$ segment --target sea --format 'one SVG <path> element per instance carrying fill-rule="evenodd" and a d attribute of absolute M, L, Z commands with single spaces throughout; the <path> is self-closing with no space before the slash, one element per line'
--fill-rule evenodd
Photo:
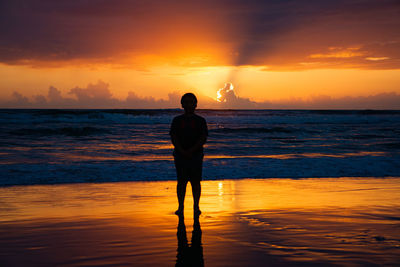
<path fill-rule="evenodd" d="M 206 119 L 209 131 L 203 166 L 203 180 L 261 178 L 288 178 L 292 179 L 309 178 L 371 177 L 400 177 L 400 111 L 391 110 L 197 110 L 198 114 Z M 181 109 L 156 109 L 152 110 L 118 109 L 47 110 L 43 109 L 0 109 L 0 186 L 71 183 L 87 183 L 133 181 L 160 181 L 176 179 L 169 130 L 173 117 L 183 113 Z"/>

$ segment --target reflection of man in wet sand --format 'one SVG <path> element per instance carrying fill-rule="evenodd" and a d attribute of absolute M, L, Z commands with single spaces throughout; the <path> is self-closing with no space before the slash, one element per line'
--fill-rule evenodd
<path fill-rule="evenodd" d="M 188 244 L 186 229 L 183 216 L 179 216 L 179 221 L 177 231 L 178 246 L 177 253 L 177 257 L 176 266 L 204 266 L 203 250 L 201 241 L 202 233 L 199 221 L 199 217 L 197 216 L 194 217 L 193 231 L 192 234 L 191 245 Z"/>
<path fill-rule="evenodd" d="M 191 93 L 187 93 L 181 97 L 181 104 L 184 109 L 184 114 L 175 117 L 171 125 L 170 133 L 172 142 L 174 146 L 174 159 L 177 175 L 178 184 L 177 185 L 177 194 L 179 205 L 176 215 L 183 215 L 184 203 L 187 183 L 190 181 L 192 187 L 192 191 L 194 204 L 194 215 L 196 216 L 200 215 L 199 203 L 201 192 L 201 187 L 200 182 L 202 178 L 203 146 L 206 141 L 208 133 L 207 125 L 205 119 L 194 113 L 195 109 L 197 106 L 197 99 L 195 95 Z"/>

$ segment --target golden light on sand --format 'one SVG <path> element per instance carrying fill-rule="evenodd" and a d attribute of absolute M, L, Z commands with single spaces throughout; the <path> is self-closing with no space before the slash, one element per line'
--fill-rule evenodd
<path fill-rule="evenodd" d="M 201 213 L 200 220 L 202 235 L 201 244 L 204 249 L 204 260 L 224 265 L 235 255 L 247 262 L 251 262 L 255 248 L 260 257 L 283 256 L 289 262 L 330 262 L 333 257 L 337 260 L 343 251 L 357 260 L 362 257 L 374 263 L 382 258 L 389 263 L 398 262 L 398 232 L 396 228 L 399 198 L 399 178 L 318 178 L 314 179 L 258 179 L 202 181 Z M 183 234 L 183 239 L 177 239 L 178 219 L 173 212 L 177 206 L 174 181 L 141 182 L 90 184 L 44 185 L 0 188 L 6 209 L 0 218 L 1 243 L 5 256 L 18 255 L 29 250 L 39 253 L 28 257 L 40 257 L 58 254 L 54 259 L 58 264 L 73 261 L 99 265 L 98 252 L 109 251 L 110 259 L 99 259 L 113 265 L 119 265 L 121 257 L 125 257 L 125 262 L 133 262 L 137 265 L 151 265 L 164 266 L 155 263 L 164 262 L 166 267 L 174 264 L 181 240 L 188 240 L 195 235 L 190 185 L 187 191 Z M 76 251 L 69 251 L 65 257 L 65 247 L 74 247 Z M 340 265 L 346 265 L 351 257 L 345 257 Z M 88 258 L 88 254 L 97 256 Z M 246 266 L 242 263 L 236 266 Z M 365 256 L 372 253 L 372 257 Z"/>
<path fill-rule="evenodd" d="M 204 213 L 217 215 L 263 209 L 285 209 L 294 208 L 323 210 L 329 207 L 353 208 L 384 205 L 391 206 L 396 205 L 399 200 L 399 178 L 385 179 L 377 179 L 347 178 L 335 179 L 326 178 L 322 179 L 303 179 L 299 180 L 283 179 L 256 179 L 212 181 L 203 181 L 202 190 L 201 207 Z M 16 208 L 15 212 L 3 216 L 0 221 L 8 221 L 24 219 L 82 217 L 102 218 L 108 215 L 119 213 L 129 216 L 135 214 L 134 217 L 138 219 L 142 216 L 168 216 L 172 214 L 177 205 L 175 190 L 176 181 L 165 181 L 163 182 L 142 182 L 120 183 L 90 184 L 78 184 L 51 186 L 45 185 L 22 187 L 4 188 L 0 191 L 5 198 L 6 204 L 13 202 Z M 192 209 L 192 197 L 190 183 L 187 189 L 185 204 L 187 208 L 187 215 L 191 215 Z M 380 193 L 371 198 L 371 192 L 376 190 Z M 13 197 L 18 194 L 18 198 Z"/>

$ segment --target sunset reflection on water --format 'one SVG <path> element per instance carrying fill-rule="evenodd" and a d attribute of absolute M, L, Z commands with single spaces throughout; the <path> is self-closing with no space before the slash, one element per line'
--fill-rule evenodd
<path fill-rule="evenodd" d="M 400 246 L 399 219 L 400 205 L 400 178 L 349 178 L 321 179 L 258 179 L 203 181 L 203 192 L 201 200 L 202 215 L 199 222 L 202 233 L 201 242 L 205 265 L 220 266 L 228 262 L 235 266 L 257 266 L 255 259 L 268 263 L 345 263 L 361 261 L 365 263 L 376 264 L 384 258 L 383 263 L 393 263 L 399 260 L 397 251 Z M 0 244 L 2 257 L 8 262 L 40 261 L 50 255 L 49 261 L 55 264 L 142 264 L 173 265 L 176 259 L 178 219 L 173 213 L 177 205 L 174 181 L 160 182 L 131 182 L 121 183 L 20 186 L 1 188 Z M 186 203 L 185 219 L 187 238 L 190 242 L 193 228 L 192 199 L 189 188 Z M 25 255 L 17 260 L 15 255 Z M 105 253 L 105 257 L 99 257 L 100 253 Z"/>

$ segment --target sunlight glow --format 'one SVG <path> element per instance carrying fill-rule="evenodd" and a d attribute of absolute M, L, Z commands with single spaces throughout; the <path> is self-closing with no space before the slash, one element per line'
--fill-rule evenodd
<path fill-rule="evenodd" d="M 351 47 L 347 48 L 339 47 L 329 47 L 329 52 L 327 53 L 323 53 L 313 54 L 308 57 L 312 58 L 316 58 L 320 59 L 325 58 L 348 58 L 362 56 L 364 55 L 364 53 L 359 51 L 361 47 Z"/>
<path fill-rule="evenodd" d="M 157 101 L 140 101 L 146 98 L 157 100 L 163 99 L 167 102 L 171 93 L 173 96 L 168 108 L 179 108 L 179 101 L 174 100 L 174 95 L 180 95 L 189 90 L 195 93 L 199 98 L 199 108 L 218 108 L 218 104 L 224 103 L 224 96 L 228 98 L 225 102 L 229 102 L 229 97 L 234 92 L 237 97 L 248 98 L 252 101 L 261 102 L 265 101 L 287 103 L 287 106 L 296 106 L 297 100 L 310 101 L 317 97 L 325 95 L 334 98 L 368 96 L 391 92 L 399 94 L 400 70 L 319 69 L 289 72 L 266 70 L 262 67 L 246 66 L 238 68 L 234 78 L 234 90 L 224 95 L 224 90 L 218 91 L 227 80 L 233 82 L 231 74 L 232 68 L 227 66 L 217 67 L 201 67 L 191 68 L 172 66 L 166 66 L 150 68 L 146 71 L 100 66 L 92 69 L 80 67 L 38 68 L 31 68 L 24 66 L 11 66 L 0 64 L 0 72 L 4 78 L 0 86 L 0 102 L 6 103 L 10 102 L 9 106 L 17 107 L 17 101 L 12 94 L 16 92 L 28 98 L 30 102 L 35 102 L 38 95 L 45 97 L 50 104 L 54 104 L 48 94 L 50 84 L 58 89 L 64 98 L 77 98 L 69 93 L 71 89 L 77 87 L 85 89 L 89 83 L 94 84 L 100 79 L 107 84 L 112 98 L 125 101 L 132 91 L 138 100 L 129 107 L 134 108 L 146 107 L 151 108 L 159 107 Z M 99 103 L 83 101 L 81 107 L 90 108 L 99 108 Z M 366 60 L 363 56 L 362 60 L 372 62 L 381 63 L 389 60 Z M 40 102 L 36 107 L 44 108 L 50 105 L 40 106 Z M 105 99 L 105 103 L 115 102 Z"/>
<path fill-rule="evenodd" d="M 233 91 L 234 88 L 232 83 L 228 82 L 229 83 L 225 83 L 225 86 L 217 91 L 217 101 L 220 102 L 226 102 L 226 99 L 222 97 L 231 91 Z"/>
<path fill-rule="evenodd" d="M 222 90 L 222 88 L 218 90 L 217 93 L 217 101 L 220 102 L 221 102 L 222 94 L 221 96 L 220 90 Z"/>
<path fill-rule="evenodd" d="M 372 61 L 377 61 L 386 60 L 390 58 L 388 57 L 367 57 L 364 59 Z"/>

